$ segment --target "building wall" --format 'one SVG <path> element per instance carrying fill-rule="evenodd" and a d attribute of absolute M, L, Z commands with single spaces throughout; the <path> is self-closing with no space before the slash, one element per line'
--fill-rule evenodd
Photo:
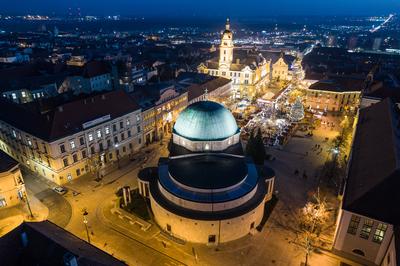
<path fill-rule="evenodd" d="M 335 112 L 340 112 L 346 109 L 350 110 L 354 110 L 359 106 L 360 100 L 360 95 L 361 95 L 360 91 L 346 92 L 336 92 L 316 90 L 305 89 L 305 107 L 311 109 L 324 111 Z"/>
<path fill-rule="evenodd" d="M 387 228 L 382 243 L 377 243 L 373 242 L 373 237 L 376 231 L 378 224 L 384 224 L 382 222 L 370 219 L 374 222 L 373 223 L 372 229 L 369 235 L 368 239 L 361 238 L 360 235 L 364 222 L 370 218 L 353 213 L 349 212 L 345 210 L 341 210 L 340 216 L 338 224 L 338 228 L 335 236 L 334 249 L 347 253 L 350 256 L 354 258 L 364 259 L 373 263 L 380 265 L 384 257 L 387 252 L 389 246 L 393 235 L 393 225 L 387 224 Z M 348 234 L 348 230 L 351 219 L 353 215 L 360 217 L 360 221 L 358 225 L 357 229 L 354 235 L 349 233 Z M 359 250 L 363 252 L 364 256 L 359 255 L 354 252 L 354 250 Z"/>
<path fill-rule="evenodd" d="M 381 264 L 379 265 L 384 266 L 396 266 L 398 265 L 396 253 L 395 237 L 392 237 L 389 246 L 383 259 Z"/>
<path fill-rule="evenodd" d="M 8 171 L 0 172 L 0 209 L 8 207 L 14 206 L 22 202 L 25 194 L 25 188 L 24 181 L 22 177 L 21 172 L 17 165 Z"/>
<path fill-rule="evenodd" d="M 111 81 L 111 74 L 107 73 L 107 74 L 100 75 L 98 76 L 92 77 L 89 79 L 91 90 L 92 91 L 97 91 L 112 90 L 113 86 L 112 82 Z"/>
<path fill-rule="evenodd" d="M 276 80 L 289 80 L 289 72 L 288 65 L 284 62 L 283 58 L 281 58 L 274 64 L 273 65 L 272 74 L 272 78 Z"/>
<path fill-rule="evenodd" d="M 190 242 L 206 244 L 215 244 L 227 242 L 235 240 L 245 236 L 253 232 L 260 223 L 262 219 L 264 211 L 264 202 L 263 202 L 250 212 L 241 216 L 230 219 L 207 221 L 187 218 L 177 215 L 166 210 L 157 203 L 150 194 L 151 207 L 156 221 L 162 229 L 170 233 L 175 236 Z M 215 234 L 215 243 L 209 243 L 209 237 Z M 170 230 L 168 230 L 170 225 Z"/>
<path fill-rule="evenodd" d="M 192 141 L 190 140 L 173 133 L 173 142 L 178 145 L 184 147 L 189 150 L 194 152 L 205 151 L 222 151 L 235 144 L 239 142 L 240 138 L 240 133 L 238 133 L 226 139 L 219 141 Z"/>
<path fill-rule="evenodd" d="M 58 184 L 63 184 L 77 178 L 93 169 L 93 165 L 100 165 L 103 169 L 108 165 L 117 163 L 121 158 L 129 156 L 139 150 L 143 145 L 143 136 L 141 110 L 137 110 L 122 117 L 96 125 L 70 136 L 49 143 L 0 121 L 0 148 L 5 152 L 22 164 L 39 174 Z"/>

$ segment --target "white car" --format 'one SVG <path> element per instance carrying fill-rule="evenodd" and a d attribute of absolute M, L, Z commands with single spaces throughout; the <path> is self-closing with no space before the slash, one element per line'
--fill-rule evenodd
<path fill-rule="evenodd" d="M 67 189 L 63 187 L 59 186 L 58 187 L 54 187 L 53 190 L 58 193 L 58 194 L 63 195 L 67 193 Z"/>

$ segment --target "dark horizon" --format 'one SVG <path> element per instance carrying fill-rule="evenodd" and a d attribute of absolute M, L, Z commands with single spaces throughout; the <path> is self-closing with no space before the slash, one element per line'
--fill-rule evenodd
<path fill-rule="evenodd" d="M 393 0 L 384 0 L 380 1 L 372 0 L 355 0 L 351 1 L 339 0 L 318 1 L 312 0 L 304 0 L 300 1 L 292 0 L 282 0 L 278 2 L 266 3 L 261 0 L 252 0 L 247 6 L 242 3 L 240 5 L 234 1 L 227 1 L 223 0 L 216 3 L 210 0 L 204 0 L 199 3 L 180 0 L 173 0 L 166 2 L 161 0 L 137 1 L 118 0 L 110 1 L 103 1 L 87 0 L 83 3 L 77 0 L 66 1 L 36 0 L 38 1 L 26 0 L 22 0 L 17 2 L 7 2 L 0 3 L 1 13 L 6 14 L 21 15 L 25 14 L 66 15 L 70 13 L 75 15 L 80 13 L 82 16 L 89 15 L 97 15 L 101 16 L 112 15 L 153 17 L 176 18 L 181 17 L 218 18 L 227 16 L 240 18 L 247 17 L 290 16 L 361 16 L 384 15 L 397 12 L 400 8 L 400 3 Z"/>

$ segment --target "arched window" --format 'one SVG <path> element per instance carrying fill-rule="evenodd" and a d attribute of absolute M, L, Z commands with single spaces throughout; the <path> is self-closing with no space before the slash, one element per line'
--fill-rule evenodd
<path fill-rule="evenodd" d="M 356 254 L 361 256 L 365 256 L 365 254 L 362 250 L 356 249 L 355 248 L 352 252 Z"/>

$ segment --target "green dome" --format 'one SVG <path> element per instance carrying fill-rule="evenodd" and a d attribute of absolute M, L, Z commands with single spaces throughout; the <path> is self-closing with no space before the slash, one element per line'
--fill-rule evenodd
<path fill-rule="evenodd" d="M 234 135 L 240 131 L 233 116 L 229 110 L 228 110 L 222 105 L 218 103 L 209 101 L 200 101 L 190 105 L 184 110 L 180 114 L 174 126 L 174 133 L 191 140 L 209 141 L 225 139 Z"/>

